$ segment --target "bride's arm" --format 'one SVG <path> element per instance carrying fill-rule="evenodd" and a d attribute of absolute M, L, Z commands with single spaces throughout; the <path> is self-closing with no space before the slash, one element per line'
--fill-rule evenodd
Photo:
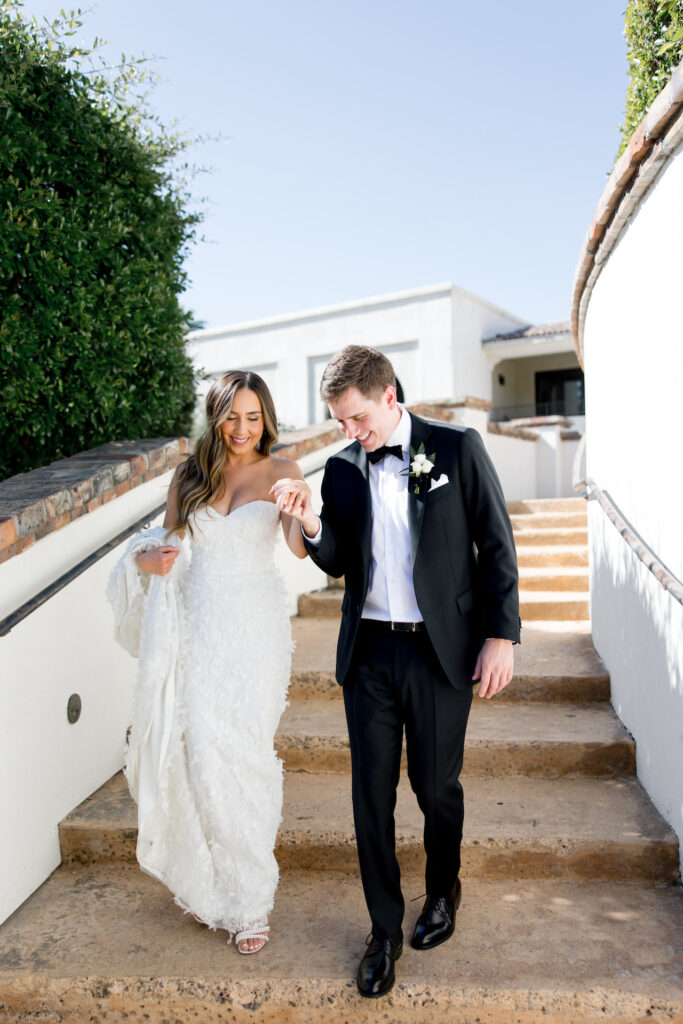
<path fill-rule="evenodd" d="M 136 556 L 135 560 L 139 569 L 144 572 L 162 576 L 168 575 L 179 553 L 179 547 L 171 545 L 162 545 L 140 553 Z M 167 501 L 163 525 L 167 529 L 173 526 L 177 520 L 177 480 L 178 470 L 176 471 L 169 486 Z"/>
<path fill-rule="evenodd" d="M 308 553 L 304 544 L 299 521 L 285 511 L 285 502 L 279 498 L 276 503 L 280 510 L 283 532 L 288 546 L 295 555 L 302 559 L 306 557 Z M 303 481 L 304 477 L 300 467 L 295 461 L 279 459 L 278 478 L 284 477 Z"/>

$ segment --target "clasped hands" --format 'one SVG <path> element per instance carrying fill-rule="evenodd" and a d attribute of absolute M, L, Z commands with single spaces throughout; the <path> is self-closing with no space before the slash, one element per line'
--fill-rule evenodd
<path fill-rule="evenodd" d="M 313 509 L 311 489 L 304 480 L 288 478 L 278 479 L 268 492 L 275 497 L 278 510 L 294 518 L 301 523 L 305 534 L 309 537 L 315 537 L 320 525 L 319 518 Z"/>

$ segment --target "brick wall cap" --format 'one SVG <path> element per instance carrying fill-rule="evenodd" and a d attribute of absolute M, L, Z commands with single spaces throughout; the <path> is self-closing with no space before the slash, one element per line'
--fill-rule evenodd
<path fill-rule="evenodd" d="M 437 399 L 430 399 L 420 402 L 412 403 L 406 406 L 409 411 L 420 408 L 430 407 L 442 409 L 471 408 L 484 411 L 490 410 L 493 406 L 493 402 L 483 399 L 470 396 L 462 396 Z"/>
<path fill-rule="evenodd" d="M 161 475 L 178 464 L 184 451 L 191 450 L 194 443 L 186 438 L 163 437 L 109 443 L 10 478 L 0 482 L 0 518 L 13 521 L 17 541 L 3 548 L 3 561 L 19 554 L 35 541 L 59 529 L 83 515 L 91 512 L 128 490 L 131 481 L 141 482 Z M 11 531 L 6 529 L 5 533 L 8 537 Z"/>
<path fill-rule="evenodd" d="M 540 436 L 537 432 L 531 431 L 518 426 L 514 426 L 507 423 L 489 422 L 487 425 L 487 431 L 492 434 L 504 436 L 529 441 L 537 441 Z"/>
<path fill-rule="evenodd" d="M 336 420 L 329 419 L 322 422 L 293 430 L 284 432 L 279 435 L 278 441 L 271 450 L 274 452 L 283 448 L 287 448 L 304 440 L 321 437 L 325 439 L 329 433 L 340 433 Z"/>
<path fill-rule="evenodd" d="M 489 411 L 493 406 L 493 402 L 491 401 L 471 396 L 464 396 L 455 400 L 452 404 L 454 408 L 468 408 L 483 411 Z"/>
<path fill-rule="evenodd" d="M 504 422 L 515 428 L 557 426 L 568 428 L 572 428 L 572 420 L 560 415 L 550 415 L 546 416 L 538 416 L 518 418 Z"/>

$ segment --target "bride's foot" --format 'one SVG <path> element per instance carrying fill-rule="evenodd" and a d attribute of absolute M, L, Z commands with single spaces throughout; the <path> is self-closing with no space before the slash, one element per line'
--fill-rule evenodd
<path fill-rule="evenodd" d="M 266 925 L 255 925 L 236 934 L 235 939 L 239 953 L 247 955 L 258 952 L 266 943 L 269 939 L 268 933 L 270 928 Z"/>

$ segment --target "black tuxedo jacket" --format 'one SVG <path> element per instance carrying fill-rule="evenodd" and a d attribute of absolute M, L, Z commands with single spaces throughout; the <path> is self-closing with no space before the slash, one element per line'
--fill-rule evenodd
<path fill-rule="evenodd" d="M 519 643 L 520 631 L 517 564 L 511 526 L 500 483 L 477 430 L 429 422 L 411 414 L 413 449 L 424 443 L 426 455 L 435 454 L 435 464 L 417 496 L 414 492 L 414 479 L 409 479 L 409 526 L 415 595 L 431 641 L 448 679 L 457 689 L 471 686 L 476 657 L 486 637 L 506 638 Z M 328 460 L 322 484 L 322 534 L 319 546 L 305 543 L 312 560 L 329 575 L 346 579 L 337 652 L 336 677 L 341 685 L 347 677 L 370 578 L 372 517 L 367 455 L 356 441 L 343 450 Z M 429 481 L 439 479 L 445 473 L 449 482 L 429 492 Z"/>

